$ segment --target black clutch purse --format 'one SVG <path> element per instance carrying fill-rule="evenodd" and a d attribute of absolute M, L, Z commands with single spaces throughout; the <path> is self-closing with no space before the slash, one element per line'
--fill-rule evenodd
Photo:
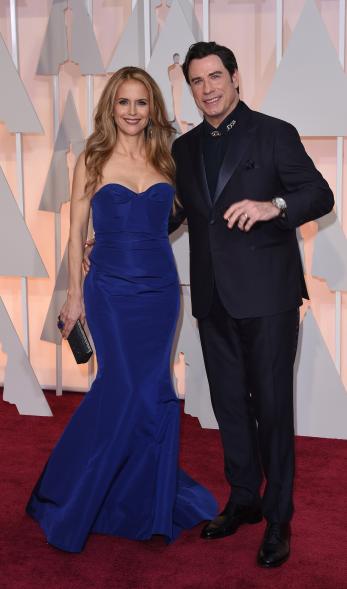
<path fill-rule="evenodd" d="M 67 339 L 77 364 L 82 364 L 88 362 L 93 353 L 93 351 L 90 343 L 83 327 L 79 319 L 71 331 Z M 62 327 L 60 318 L 58 321 L 58 328 Z"/>

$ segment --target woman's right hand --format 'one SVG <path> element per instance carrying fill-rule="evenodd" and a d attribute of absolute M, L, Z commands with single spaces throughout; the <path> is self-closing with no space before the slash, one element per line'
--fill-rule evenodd
<path fill-rule="evenodd" d="M 78 319 L 80 320 L 83 326 L 85 319 L 85 313 L 83 301 L 81 296 L 75 296 L 68 294 L 67 299 L 62 308 L 59 315 L 59 320 L 63 325 L 61 329 L 62 338 L 67 339 L 70 333 Z"/>
<path fill-rule="evenodd" d="M 85 273 L 86 274 L 89 272 L 90 268 L 90 261 L 89 257 L 95 243 L 95 238 L 91 238 L 86 241 L 85 245 L 83 258 L 82 262 L 82 266 Z"/>

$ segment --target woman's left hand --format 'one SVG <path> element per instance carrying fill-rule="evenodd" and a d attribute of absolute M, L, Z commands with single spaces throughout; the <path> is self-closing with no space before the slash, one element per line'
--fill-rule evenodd
<path fill-rule="evenodd" d="M 61 333 L 63 338 L 66 340 L 78 319 L 81 321 L 82 325 L 84 325 L 85 319 L 85 311 L 83 302 L 82 297 L 75 297 L 68 295 L 68 297 L 60 312 L 59 316 L 59 320 L 62 324 Z"/>

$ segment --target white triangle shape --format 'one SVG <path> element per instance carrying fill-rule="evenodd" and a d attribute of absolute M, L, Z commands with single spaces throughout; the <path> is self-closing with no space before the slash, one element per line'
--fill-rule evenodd
<path fill-rule="evenodd" d="M 194 37 L 195 41 L 202 41 L 203 39 L 202 31 L 195 13 L 194 7 L 194 3 L 190 0 L 178 0 L 180 4 L 182 10 L 185 16 L 188 25 Z M 187 45 L 186 51 L 188 51 L 188 47 Z M 185 54 L 182 57 L 184 60 Z"/>
<path fill-rule="evenodd" d="M 135 66 L 144 68 L 145 64 L 144 57 L 144 9 L 143 0 L 139 0 L 136 5 L 129 18 L 122 35 L 107 67 L 107 72 L 114 72 L 125 66 Z"/>
<path fill-rule="evenodd" d="M 296 362 L 296 380 L 295 393 L 296 415 L 296 433 L 300 435 L 329 438 L 338 438 L 347 439 L 347 393 L 336 370 L 335 366 L 311 311 L 309 309 L 301 325 L 298 350 Z"/>
<path fill-rule="evenodd" d="M 92 75 L 104 73 L 104 68 L 90 17 L 87 11 L 85 3 L 80 0 L 68 0 L 73 11 L 71 50 L 70 59 L 74 62 L 79 64 L 82 75 Z"/>
<path fill-rule="evenodd" d="M 185 357 L 185 413 L 197 417 L 202 427 L 216 429 L 218 426 L 212 408 L 208 383 L 205 370 L 199 334 L 196 319 L 192 316 L 191 309 L 190 287 L 182 287 L 181 308 L 181 317 L 176 334 L 176 342 L 174 348 L 176 357 L 179 353 L 183 352 Z"/>
<path fill-rule="evenodd" d="M 200 112 L 196 106 L 194 99 L 191 92 L 190 86 L 185 82 L 182 89 L 181 110 L 181 120 L 187 123 L 190 123 L 194 125 L 197 125 L 201 123 L 202 119 Z"/>
<path fill-rule="evenodd" d="M 36 72 L 39 75 L 57 75 L 59 72 L 59 65 L 68 60 L 68 56 L 67 33 L 65 23 L 65 15 L 64 13 L 67 8 L 67 0 L 54 0 L 50 14 L 43 44 L 41 48 L 39 60 Z"/>
<path fill-rule="evenodd" d="M 317 221 L 319 230 L 314 241 L 314 250 L 312 264 L 312 275 L 325 280 L 328 284 L 330 290 L 335 291 L 347 291 L 347 240 L 343 230 L 335 212 L 333 211 Z"/>
<path fill-rule="evenodd" d="M 35 133 L 43 133 L 43 129 L 20 77 L 18 73 L 1 35 L 0 36 L 0 67 L 2 82 L 2 89 L 0 93 L 0 121 L 4 122 L 10 132 Z"/>
<path fill-rule="evenodd" d="M 263 112 L 276 117 L 284 119 L 294 124 L 302 136 L 334 136 L 347 135 L 347 80 L 329 36 L 320 16 L 314 0 L 307 0 L 298 23 L 294 31 L 282 60 L 275 74 L 267 96 L 261 108 Z"/>
<path fill-rule="evenodd" d="M 174 53 L 180 54 L 180 60 L 183 59 L 189 46 L 195 42 L 194 35 L 189 27 L 185 16 L 178 0 L 173 0 L 167 19 L 159 37 L 148 66 L 148 72 L 152 75 L 159 85 L 163 95 L 170 120 L 174 119 L 172 92 L 171 84 L 169 78 L 168 69 L 172 62 Z"/>
<path fill-rule="evenodd" d="M 30 232 L 24 220 L 5 177 L 1 167 L 0 168 L 0 275 L 7 276 L 47 277 L 48 275 Z"/>
<path fill-rule="evenodd" d="M 188 25 L 193 34 L 196 41 L 203 40 L 202 36 L 202 32 L 197 18 L 195 13 L 193 0 L 179 0 L 181 8 L 185 16 Z M 159 34 L 157 21 L 156 14 L 156 8 L 165 3 L 167 7 L 171 7 L 173 0 L 152 0 L 151 5 L 151 31 L 152 51 L 157 39 Z"/>
<path fill-rule="evenodd" d="M 54 289 L 40 339 L 42 340 L 61 345 L 62 339 L 59 331 L 57 327 L 57 320 L 61 309 L 66 299 L 66 293 L 68 286 L 68 247 L 66 247 L 59 269 Z"/>
<path fill-rule="evenodd" d="M 48 416 L 53 416 L 30 363 L 3 302 L 0 296 L 0 340 L 2 344 L 2 350 L 7 356 L 7 362 L 5 370 L 3 400 L 16 405 L 19 413 L 23 415 Z"/>

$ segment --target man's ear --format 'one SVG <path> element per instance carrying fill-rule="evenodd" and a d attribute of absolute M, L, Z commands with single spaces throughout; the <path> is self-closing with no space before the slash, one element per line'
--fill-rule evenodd
<path fill-rule="evenodd" d="M 236 90 L 237 89 L 239 88 L 239 74 L 238 70 L 235 70 L 231 77 L 232 82 Z"/>

